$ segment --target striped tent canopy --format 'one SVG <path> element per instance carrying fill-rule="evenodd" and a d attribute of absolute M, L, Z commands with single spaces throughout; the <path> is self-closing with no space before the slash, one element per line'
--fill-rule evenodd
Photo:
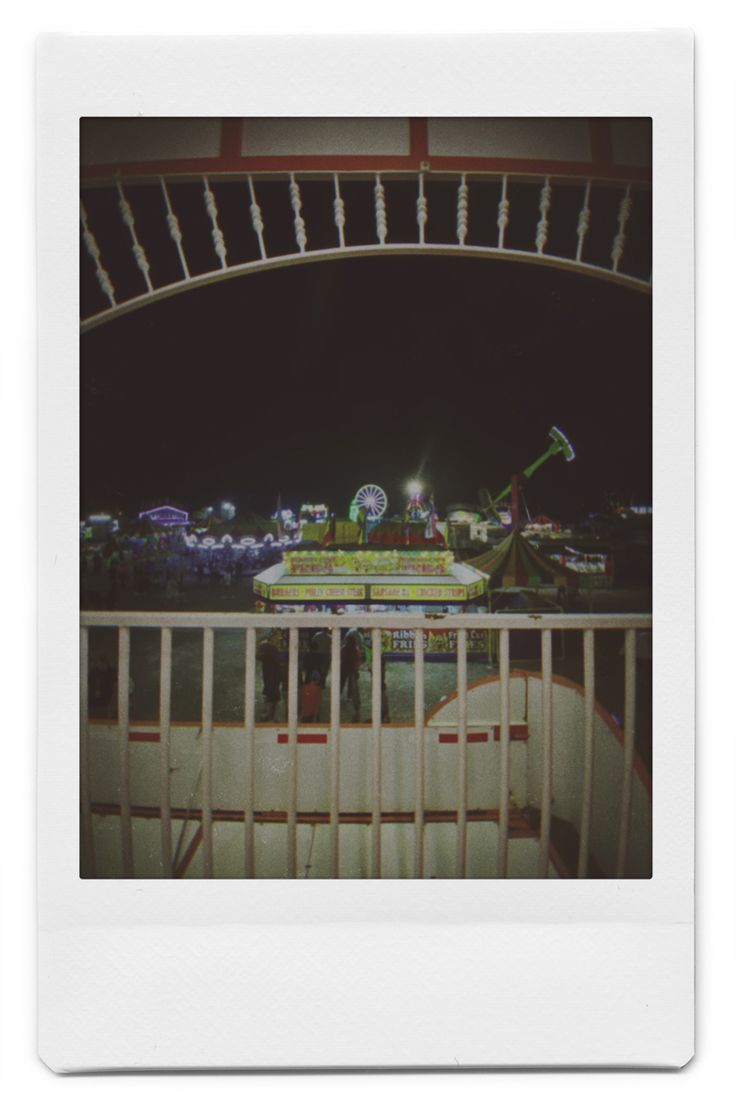
<path fill-rule="evenodd" d="M 578 574 L 545 556 L 518 532 L 512 532 L 494 548 L 466 562 L 489 575 L 489 590 L 501 587 L 539 587 L 546 586 L 565 587 L 570 590 L 578 589 Z"/>

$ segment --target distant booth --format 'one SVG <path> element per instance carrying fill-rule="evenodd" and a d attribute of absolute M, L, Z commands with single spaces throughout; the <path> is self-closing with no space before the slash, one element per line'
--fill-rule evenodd
<path fill-rule="evenodd" d="M 154 525 L 168 528 L 173 527 L 186 527 L 189 523 L 189 514 L 185 511 L 170 505 L 162 505 L 149 510 L 139 513 L 139 520 L 143 521 L 147 520 Z"/>
<path fill-rule="evenodd" d="M 257 610 L 273 612 L 371 612 L 438 613 L 485 612 L 488 575 L 473 566 L 455 561 L 452 553 L 445 550 L 412 548 L 305 550 L 286 552 L 282 561 L 257 575 L 253 584 Z M 456 633 L 439 627 L 425 632 L 425 653 L 428 659 L 455 658 Z M 392 658 L 413 658 L 413 630 L 384 630 L 382 653 Z M 486 631 L 469 629 L 468 634 L 468 652 L 476 659 L 488 655 L 488 635 Z"/>

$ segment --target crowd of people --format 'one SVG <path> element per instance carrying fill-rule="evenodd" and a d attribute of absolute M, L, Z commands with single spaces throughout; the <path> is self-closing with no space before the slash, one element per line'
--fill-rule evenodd
<path fill-rule="evenodd" d="M 331 633 L 326 629 L 318 629 L 309 635 L 300 651 L 298 712 L 301 723 L 319 722 L 322 718 L 323 693 L 331 673 Z M 354 723 L 360 722 L 361 698 L 361 671 L 365 667 L 372 669 L 371 649 L 358 628 L 351 628 L 343 635 L 340 652 L 340 696 L 345 695 L 352 705 Z M 258 645 L 258 657 L 261 664 L 264 696 L 266 706 L 262 721 L 273 721 L 286 687 L 286 666 L 279 645 L 277 632 L 273 632 Z M 381 723 L 389 723 L 389 708 L 386 681 L 386 657 L 381 657 Z"/>
<path fill-rule="evenodd" d="M 267 541 L 244 548 L 227 542 L 211 545 L 190 545 L 176 533 L 141 538 L 129 537 L 111 537 L 106 542 L 83 543 L 80 555 L 81 586 L 84 603 L 89 608 L 117 609 L 123 595 L 156 593 L 165 595 L 167 599 L 175 599 L 193 589 L 214 586 L 232 587 L 281 559 L 283 549 L 275 542 Z"/>

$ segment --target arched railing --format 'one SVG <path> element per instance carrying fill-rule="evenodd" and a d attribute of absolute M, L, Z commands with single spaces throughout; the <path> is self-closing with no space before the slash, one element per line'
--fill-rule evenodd
<path fill-rule="evenodd" d="M 647 292 L 651 287 L 652 226 L 650 185 L 639 181 L 515 174 L 408 172 L 370 173 L 311 172 L 182 176 L 114 179 L 84 186 L 81 205 L 83 330 L 158 299 L 218 280 L 285 265 L 352 256 L 406 254 L 433 254 L 502 259 L 551 265 L 614 281 Z"/>

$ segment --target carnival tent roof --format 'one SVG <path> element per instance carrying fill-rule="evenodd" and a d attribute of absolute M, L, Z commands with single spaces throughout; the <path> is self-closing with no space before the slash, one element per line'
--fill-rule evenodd
<path fill-rule="evenodd" d="M 494 548 L 483 554 L 467 561 L 472 566 L 490 575 L 489 590 L 501 587 L 519 587 L 562 586 L 576 590 L 579 581 L 577 573 L 550 559 L 538 550 L 518 532 L 513 532 Z"/>

